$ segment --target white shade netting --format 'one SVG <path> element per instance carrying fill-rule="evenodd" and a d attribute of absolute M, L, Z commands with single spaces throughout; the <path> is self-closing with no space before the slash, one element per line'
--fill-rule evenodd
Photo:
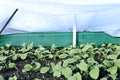
<path fill-rule="evenodd" d="M 8 0 L 10 1 L 5 0 L 1 0 L 0 5 L 0 28 L 2 28 L 6 22 L 15 10 L 17 7 L 18 9 L 18 11 L 17 12 L 9 23 L 6 27 L 2 34 L 23 33 L 21 32 L 71 32 L 75 23 L 77 31 L 78 32 L 86 31 L 95 32 L 104 32 L 116 37 L 120 37 L 120 4 L 119 0 L 106 0 L 102 1 L 90 0 L 68 0 L 70 1 L 64 0 L 19 0 L 21 1 L 13 0 Z"/>

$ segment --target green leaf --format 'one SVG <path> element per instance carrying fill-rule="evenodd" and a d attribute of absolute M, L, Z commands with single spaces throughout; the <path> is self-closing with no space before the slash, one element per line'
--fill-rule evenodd
<path fill-rule="evenodd" d="M 112 45 L 112 43 L 110 43 L 106 46 L 109 47 L 113 46 Z"/>
<path fill-rule="evenodd" d="M 114 60 L 115 65 L 119 67 L 120 70 L 120 59 L 115 59 L 117 60 Z"/>
<path fill-rule="evenodd" d="M 103 43 L 101 46 L 104 47 L 106 44 Z"/>
<path fill-rule="evenodd" d="M 13 56 L 14 55 L 16 54 L 16 50 L 10 50 L 10 52 Z"/>
<path fill-rule="evenodd" d="M 49 54 L 49 58 L 51 58 L 51 60 L 54 56 L 55 55 Z"/>
<path fill-rule="evenodd" d="M 117 78 L 117 74 L 111 74 L 108 76 L 112 78 L 112 80 L 119 80 Z"/>
<path fill-rule="evenodd" d="M 46 49 L 41 45 L 37 46 L 40 48 L 38 48 L 40 51 L 44 51 Z"/>
<path fill-rule="evenodd" d="M 99 79 L 101 80 L 108 80 L 106 77 L 104 78 Z"/>
<path fill-rule="evenodd" d="M 54 70 L 55 66 L 55 63 L 51 62 L 50 64 L 53 70 Z"/>
<path fill-rule="evenodd" d="M 12 69 L 13 68 L 17 65 L 14 63 L 10 63 L 9 62 L 8 67 Z"/>
<path fill-rule="evenodd" d="M 83 60 L 81 63 L 77 64 L 77 67 L 82 71 L 83 71 L 87 72 L 88 70 L 88 66 Z"/>
<path fill-rule="evenodd" d="M 84 44 L 80 44 L 80 48 L 84 47 L 86 45 Z"/>
<path fill-rule="evenodd" d="M 76 55 L 72 57 L 75 59 L 75 62 L 78 62 L 76 61 L 81 59 L 82 58 L 78 55 Z"/>
<path fill-rule="evenodd" d="M 72 76 L 67 79 L 69 80 L 77 80 L 75 76 Z"/>
<path fill-rule="evenodd" d="M 90 56 L 87 54 L 85 54 L 81 57 L 86 58 Z"/>
<path fill-rule="evenodd" d="M 120 51 L 120 46 L 116 45 L 115 44 L 116 52 L 119 53 Z"/>
<path fill-rule="evenodd" d="M 53 71 L 60 71 L 61 73 L 62 69 L 61 62 L 59 62 L 54 66 L 52 67 Z"/>
<path fill-rule="evenodd" d="M 62 68 L 62 74 L 67 78 L 71 76 L 72 76 L 72 72 L 71 68 L 67 67 L 66 68 Z"/>
<path fill-rule="evenodd" d="M 36 66 L 32 69 L 37 70 L 41 67 L 41 64 L 38 62 L 33 62 L 35 65 Z"/>
<path fill-rule="evenodd" d="M 32 68 L 31 64 L 26 64 L 24 67 L 23 72 L 26 71 L 24 72 L 32 70 L 33 66 Z"/>
<path fill-rule="evenodd" d="M 96 66 L 92 66 L 94 67 L 90 70 L 89 75 L 90 75 L 92 79 L 98 79 L 99 75 L 99 67 L 95 65 Z"/>
<path fill-rule="evenodd" d="M 67 65 L 73 63 L 77 61 L 75 58 L 70 58 L 65 60 L 64 59 L 63 66 L 63 67 L 67 67 Z"/>
<path fill-rule="evenodd" d="M 0 80 L 4 80 L 3 76 L 1 74 L 0 76 Z"/>
<path fill-rule="evenodd" d="M 69 63 L 70 62 L 64 61 L 63 63 L 63 67 L 67 67 Z"/>
<path fill-rule="evenodd" d="M 4 45 L 8 48 L 12 45 L 10 44 L 9 44 Z"/>
<path fill-rule="evenodd" d="M 45 56 L 40 53 L 41 54 L 37 54 L 37 58 L 40 59 L 44 58 Z"/>
<path fill-rule="evenodd" d="M 40 80 L 42 79 L 36 78 L 33 80 Z"/>
<path fill-rule="evenodd" d="M 26 47 L 26 43 L 22 43 L 21 47 L 22 46 L 24 49 Z"/>
<path fill-rule="evenodd" d="M 69 55 L 65 53 L 63 54 L 62 54 L 58 57 L 61 59 L 63 59 L 67 57 Z"/>
<path fill-rule="evenodd" d="M 110 66 L 112 65 L 109 60 L 104 60 L 103 63 L 104 65 L 109 67 Z"/>
<path fill-rule="evenodd" d="M 51 47 L 51 51 L 56 49 L 57 47 L 54 43 Z"/>
<path fill-rule="evenodd" d="M 23 48 L 19 49 L 19 51 L 26 52 L 27 50 L 25 42 L 24 44 L 23 42 L 22 47 Z"/>
<path fill-rule="evenodd" d="M 14 77 L 9 77 L 9 79 L 7 80 L 17 80 L 17 76 L 12 76 Z"/>
<path fill-rule="evenodd" d="M 108 54 L 107 59 L 113 59 L 113 60 L 117 59 L 117 55 L 115 55 L 111 54 L 113 55 L 109 55 Z"/>
<path fill-rule="evenodd" d="M 25 60 L 27 57 L 27 53 L 23 53 L 25 54 L 19 54 L 19 57 L 23 60 Z"/>
<path fill-rule="evenodd" d="M 82 52 L 86 52 L 88 49 L 93 48 L 92 44 L 87 44 L 82 48 Z"/>
<path fill-rule="evenodd" d="M 59 62 L 55 65 L 54 63 L 51 63 L 51 65 L 53 72 L 53 76 L 56 77 L 60 77 L 62 72 L 62 69 L 61 62 Z"/>
<path fill-rule="evenodd" d="M 15 54 L 12 58 L 12 60 L 16 61 L 18 56 L 18 54 Z"/>
<path fill-rule="evenodd" d="M 79 49 L 71 49 L 69 53 L 69 55 L 74 56 L 72 55 L 79 54 L 81 53 L 81 50 Z"/>
<path fill-rule="evenodd" d="M 41 67 L 40 72 L 40 73 L 44 74 L 49 71 L 50 68 L 48 67 Z"/>
<path fill-rule="evenodd" d="M 75 76 L 76 78 L 76 80 L 82 80 L 82 77 L 80 73 L 78 71 L 77 73 L 72 76 Z"/>
<path fill-rule="evenodd" d="M 0 61 L 4 62 L 7 58 L 6 56 L 0 56 Z"/>
<path fill-rule="evenodd" d="M 54 71 L 53 76 L 56 77 L 60 77 L 61 75 L 61 71 Z"/>
<path fill-rule="evenodd" d="M 95 61 L 94 57 L 89 57 L 87 60 L 88 63 L 90 64 L 94 64 L 95 62 Z"/>
<path fill-rule="evenodd" d="M 110 72 L 110 74 L 116 74 L 117 72 L 117 66 L 116 65 L 112 67 L 107 69 L 108 72 Z"/>
<path fill-rule="evenodd" d="M 32 49 L 33 47 L 33 43 L 32 43 L 28 45 L 26 51 L 28 51 Z"/>
<path fill-rule="evenodd" d="M 0 72 L 3 68 L 3 66 L 0 66 Z"/>

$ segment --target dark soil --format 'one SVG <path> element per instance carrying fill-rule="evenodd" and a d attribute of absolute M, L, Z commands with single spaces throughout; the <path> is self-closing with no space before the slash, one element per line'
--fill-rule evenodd
<path fill-rule="evenodd" d="M 36 55 L 34 55 L 35 51 L 37 48 L 38 47 L 34 47 L 34 48 L 26 52 L 25 53 L 34 53 L 32 54 L 27 55 L 27 58 L 24 60 L 20 59 L 22 58 L 17 58 L 17 60 L 15 60 L 15 61 L 10 58 L 7 59 L 5 63 L 2 63 L 3 66 L 4 64 L 4 70 L 3 68 L 0 72 L 0 76 L 1 74 L 5 80 L 9 80 L 9 77 L 12 77 L 16 75 L 18 79 L 19 80 L 35 80 L 35 78 L 37 78 L 41 80 L 67 80 L 62 74 L 61 77 L 57 78 L 59 77 L 54 77 L 52 72 L 50 72 L 52 73 L 48 72 L 44 74 L 42 74 L 41 75 L 40 70 L 36 71 L 33 70 L 23 73 L 22 70 L 26 64 L 31 64 L 33 66 L 35 65 L 31 62 L 34 61 L 38 62 L 42 65 L 40 66 L 45 66 L 50 64 L 52 62 L 56 64 L 61 61 L 62 63 L 64 59 L 60 59 L 59 56 L 58 54 L 58 56 L 54 58 L 50 58 L 47 56 L 43 59 L 38 59 Z M 12 46 L 8 48 L 6 46 L 5 49 L 6 51 L 13 50 L 15 50 L 15 53 L 20 54 L 18 53 L 23 54 L 24 54 L 24 52 L 20 51 L 19 50 L 23 47 L 16 47 Z M 97 80 L 99 80 L 104 77 L 108 76 L 109 73 L 103 68 L 100 68 L 100 72 L 99 72 L 100 74 Z M 103 57 L 103 53 L 102 55 L 97 53 L 94 56 L 95 61 L 96 61 L 100 64 L 102 64 L 104 59 Z M 56 50 L 51 50 L 51 48 L 47 47 L 45 48 L 50 51 L 52 55 L 57 54 L 57 51 L 60 51 L 62 48 L 61 47 L 59 48 L 54 49 Z M 12 69 L 8 68 L 8 63 L 11 62 L 12 62 L 16 64 L 16 67 Z M 90 76 L 90 75 L 85 76 L 87 75 L 83 76 L 82 75 L 82 80 L 93 80 Z M 81 73 L 80 69 L 77 68 L 73 70 L 73 74 L 77 72 L 80 72 Z M 117 79 L 118 80 L 120 80 L 120 69 L 118 69 L 117 74 L 118 72 Z M 112 52 L 116 50 L 114 48 L 111 52 L 111 50 L 107 53 L 108 55 L 112 53 Z M 71 64 L 71 65 L 76 66 L 76 64 L 77 64 L 81 61 L 79 60 L 80 61 Z M 5 56 L 9 56 L 10 55 L 3 52 L 4 57 Z M 110 77 L 108 77 L 107 80 L 112 80 L 112 78 Z M 120 55 L 116 58 L 120 59 Z M 99 50 L 94 50 L 94 52 L 98 51 Z M 2 49 L 3 48 L 0 48 L 0 52 Z M 99 46 L 97 49 L 98 49 L 101 47 Z M 105 48 L 109 48 L 107 47 L 105 46 Z M 84 60 L 87 60 L 88 56 L 87 58 Z M 102 51 L 105 52 L 105 50 Z M 81 74 L 84 75 L 84 74 L 85 73 Z M 0 65 L 1 67 L 1 62 Z M 67 48 L 66 50 L 68 50 Z M 71 59 L 71 56 L 70 57 Z"/>
<path fill-rule="evenodd" d="M 26 60 L 22 60 L 18 59 L 18 60 L 14 62 L 17 64 L 16 68 L 12 69 L 5 69 L 1 71 L 0 70 L 0 75 L 2 75 L 3 76 L 5 80 L 8 80 L 9 77 L 11 77 L 15 75 L 17 75 L 18 78 L 20 78 L 20 80 L 35 80 L 33 79 L 38 78 L 44 80 L 66 80 L 64 76 L 58 77 L 60 78 L 54 77 L 53 76 L 53 75 L 49 73 L 44 74 L 44 75 L 39 72 L 29 71 L 31 72 L 23 73 L 22 70 L 23 68 L 26 63 L 31 63 L 32 59 L 31 61 L 28 57 Z M 46 59 L 48 60 L 43 60 L 38 62 L 42 63 L 40 64 L 44 66 L 45 65 L 50 62 L 51 62 L 55 61 L 51 59 Z"/>

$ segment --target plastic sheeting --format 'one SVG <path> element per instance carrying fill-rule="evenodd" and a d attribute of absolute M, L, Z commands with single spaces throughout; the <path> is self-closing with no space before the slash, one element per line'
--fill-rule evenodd
<path fill-rule="evenodd" d="M 7 27 L 3 33 L 3 34 L 7 34 L 25 32 L 71 32 L 74 24 L 75 24 L 78 32 L 83 31 L 100 32 L 104 32 L 116 37 L 120 37 L 120 2 L 117 2 L 120 0 L 113 0 L 115 1 L 109 0 L 100 1 L 90 0 L 69 0 L 71 1 L 63 0 L 50 0 L 52 1 L 46 0 L 19 0 L 21 1 L 11 0 L 7 1 L 3 0 L 0 4 L 0 28 L 2 28 L 5 23 L 12 14 L 17 7 L 19 9 L 11 21 L 7 26 Z"/>

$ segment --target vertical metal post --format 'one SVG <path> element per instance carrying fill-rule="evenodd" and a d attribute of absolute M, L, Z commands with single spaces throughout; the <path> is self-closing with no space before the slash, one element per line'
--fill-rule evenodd
<path fill-rule="evenodd" d="M 74 19 L 73 32 L 73 46 L 75 49 L 76 45 L 76 15 L 74 15 Z"/>

